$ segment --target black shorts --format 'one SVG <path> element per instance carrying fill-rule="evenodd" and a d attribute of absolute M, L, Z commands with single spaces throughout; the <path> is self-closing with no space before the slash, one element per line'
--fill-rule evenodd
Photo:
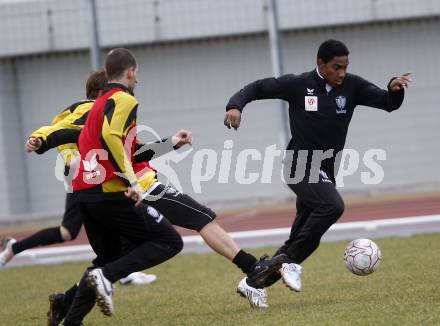
<path fill-rule="evenodd" d="M 61 225 L 67 229 L 71 235 L 72 239 L 75 239 L 79 232 L 83 224 L 83 219 L 81 213 L 74 196 L 73 193 L 67 193 L 66 196 L 65 206 L 65 210 L 63 218 Z"/>
<path fill-rule="evenodd" d="M 90 243 L 97 256 L 93 262 L 94 266 L 101 266 L 114 261 L 120 258 L 125 254 L 129 253 L 138 246 L 144 243 L 150 243 L 150 258 L 151 266 L 162 260 L 160 248 L 155 248 L 156 244 L 161 243 L 171 246 L 175 243 L 179 245 L 182 241 L 180 236 L 163 215 L 143 203 L 136 208 L 133 201 L 129 199 L 123 200 L 116 200 L 97 202 L 78 202 L 78 206 L 83 215 L 85 229 Z"/>
<path fill-rule="evenodd" d="M 199 203 L 189 196 L 177 191 L 173 186 L 164 186 L 163 184 L 159 184 L 149 195 L 153 197 L 150 201 L 148 196 L 143 202 L 153 207 L 166 217 L 171 224 L 188 229 L 199 231 L 216 218 L 215 212 L 203 205 Z"/>

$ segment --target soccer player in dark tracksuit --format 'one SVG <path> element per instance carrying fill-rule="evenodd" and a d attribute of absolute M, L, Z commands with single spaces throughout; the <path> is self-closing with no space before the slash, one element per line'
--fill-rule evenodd
<path fill-rule="evenodd" d="M 400 108 L 404 98 L 404 89 L 410 82 L 409 73 L 391 79 L 386 91 L 358 76 L 347 73 L 349 51 L 342 42 L 335 40 L 327 40 L 320 45 L 317 55 L 317 69 L 298 75 L 285 75 L 278 78 L 266 78 L 250 83 L 231 97 L 226 107 L 227 112 L 224 121 L 226 127 L 236 129 L 240 126 L 242 109 L 251 101 L 266 99 L 280 99 L 289 102 L 289 115 L 292 138 L 287 147 L 286 161 L 293 162 L 284 173 L 289 187 L 297 196 L 297 212 L 289 238 L 276 253 L 285 253 L 288 257 L 288 261 L 264 286 L 269 286 L 281 278 L 291 290 L 301 291 L 301 263 L 316 250 L 324 233 L 337 221 L 344 211 L 344 203 L 335 186 L 335 172 L 339 165 L 336 158 L 337 153 L 343 150 L 350 121 L 357 105 L 369 106 L 390 112 Z M 317 164 L 312 158 L 312 153 L 320 150 L 326 154 Z M 301 151 L 307 154 L 307 161 L 301 157 Z"/>

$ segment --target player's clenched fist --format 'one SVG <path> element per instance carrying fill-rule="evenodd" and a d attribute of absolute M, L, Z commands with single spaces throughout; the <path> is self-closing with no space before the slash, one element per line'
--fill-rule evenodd
<path fill-rule="evenodd" d="M 407 88 L 412 80 L 410 77 L 411 73 L 406 73 L 402 75 L 393 79 L 391 82 L 389 87 L 392 92 L 398 91 L 403 88 L 405 87 Z"/>
<path fill-rule="evenodd" d="M 125 191 L 125 196 L 128 198 L 132 199 L 135 203 L 135 206 L 138 206 L 142 201 L 144 197 L 144 193 L 138 182 L 130 187 L 128 187 L 126 193 Z"/>
<path fill-rule="evenodd" d="M 172 138 L 172 142 L 174 146 L 176 149 L 179 148 L 184 145 L 187 144 L 191 145 L 193 140 L 192 132 L 191 131 L 182 129 L 183 130 L 178 131 Z"/>
<path fill-rule="evenodd" d="M 231 109 L 225 114 L 224 125 L 229 129 L 234 128 L 236 131 L 239 127 L 241 122 L 241 114 L 240 110 L 236 109 Z"/>
<path fill-rule="evenodd" d="M 39 138 L 34 137 L 30 137 L 27 141 L 25 145 L 25 151 L 28 152 L 33 152 L 39 149 L 42 145 L 42 140 Z"/>

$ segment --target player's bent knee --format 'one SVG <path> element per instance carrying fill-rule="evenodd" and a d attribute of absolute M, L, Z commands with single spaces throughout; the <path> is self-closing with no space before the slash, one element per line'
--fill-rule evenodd
<path fill-rule="evenodd" d="M 215 220 L 211 220 L 213 221 L 208 222 L 201 227 L 198 232 L 203 234 L 204 233 L 208 232 L 217 226 L 218 226 L 217 222 Z"/>
<path fill-rule="evenodd" d="M 183 241 L 180 237 L 180 239 L 174 239 L 171 241 L 167 241 L 167 249 L 168 259 L 176 255 L 182 251 L 184 244 L 183 245 Z"/>
<path fill-rule="evenodd" d="M 331 204 L 331 210 L 333 217 L 334 215 L 336 219 L 342 216 L 344 212 L 345 208 L 345 205 L 343 201 L 341 200 L 337 201 L 336 201 Z"/>
<path fill-rule="evenodd" d="M 340 200 L 336 200 L 338 201 L 334 201 L 328 202 L 320 206 L 318 209 L 321 215 L 323 215 L 327 217 L 327 223 L 330 225 L 337 221 L 342 215 L 345 209 L 344 201 Z"/>
<path fill-rule="evenodd" d="M 69 230 L 63 226 L 60 226 L 60 233 L 63 240 L 64 241 L 70 241 L 72 240 L 72 236 Z M 75 237 L 76 239 L 76 236 Z"/>
<path fill-rule="evenodd" d="M 175 249 L 176 253 L 177 254 L 182 251 L 182 250 L 184 246 L 183 240 L 179 235 L 179 238 L 174 241 L 172 245 L 173 249 Z"/>
<path fill-rule="evenodd" d="M 71 238 L 70 240 L 72 241 L 76 239 L 78 236 L 80 232 L 81 228 L 76 228 L 78 229 L 72 230 L 73 229 L 68 230 L 70 234 Z"/>

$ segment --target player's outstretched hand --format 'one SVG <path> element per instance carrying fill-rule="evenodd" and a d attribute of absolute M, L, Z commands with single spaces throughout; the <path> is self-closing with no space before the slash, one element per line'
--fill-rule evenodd
<path fill-rule="evenodd" d="M 174 146 L 176 149 L 181 147 L 186 144 L 192 145 L 193 140 L 192 133 L 191 131 L 182 129 L 183 130 L 178 131 L 173 137 L 172 135 L 172 142 Z"/>
<path fill-rule="evenodd" d="M 130 187 L 129 186 L 126 192 L 125 191 L 125 196 L 135 201 L 135 206 L 137 206 L 142 202 L 143 198 L 143 192 L 139 184 L 135 184 L 134 186 Z"/>
<path fill-rule="evenodd" d="M 236 109 L 229 109 L 231 110 L 227 111 L 224 119 L 224 125 L 229 129 L 234 128 L 236 131 L 239 127 L 241 122 L 241 114 L 240 110 Z"/>
<path fill-rule="evenodd" d="M 393 79 L 391 83 L 390 84 L 390 90 L 393 92 L 399 91 L 405 87 L 407 88 L 412 80 L 410 77 L 411 73 L 406 73 L 402 75 Z"/>
<path fill-rule="evenodd" d="M 25 151 L 28 152 L 33 152 L 39 149 L 42 145 L 42 140 L 39 138 L 34 137 L 30 137 L 27 141 L 25 145 Z"/>

